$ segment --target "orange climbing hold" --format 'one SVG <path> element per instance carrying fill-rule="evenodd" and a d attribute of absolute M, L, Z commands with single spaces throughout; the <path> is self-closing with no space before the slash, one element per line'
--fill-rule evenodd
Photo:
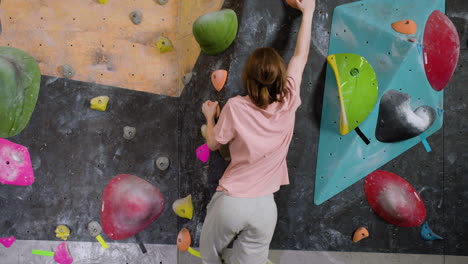
<path fill-rule="evenodd" d="M 298 9 L 298 7 L 296 3 L 296 0 L 285 0 L 287 4 L 296 9 Z"/>
<path fill-rule="evenodd" d="M 353 242 L 358 242 L 363 239 L 369 237 L 369 233 L 367 229 L 364 227 L 359 227 L 354 233 L 353 238 Z"/>
<path fill-rule="evenodd" d="M 226 70 L 217 70 L 213 72 L 211 76 L 211 80 L 213 85 L 218 92 L 222 90 L 225 84 L 227 79 L 228 73 Z"/>
<path fill-rule="evenodd" d="M 401 20 L 403 21 L 399 21 L 392 24 L 392 28 L 396 31 L 403 34 L 412 35 L 416 34 L 417 30 L 417 24 L 412 20 Z"/>
<path fill-rule="evenodd" d="M 186 228 L 182 228 L 178 234 L 177 239 L 177 246 L 179 250 L 184 252 L 188 250 L 191 244 L 191 236 L 189 230 Z"/>

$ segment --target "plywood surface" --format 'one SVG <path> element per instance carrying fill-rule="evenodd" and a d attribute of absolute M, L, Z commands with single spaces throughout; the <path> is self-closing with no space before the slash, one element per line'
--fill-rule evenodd
<path fill-rule="evenodd" d="M 172 96 L 179 96 L 183 88 L 183 76 L 191 71 L 200 53 L 200 49 L 191 32 L 193 22 L 201 15 L 221 8 L 223 0 L 172 0 L 161 6 L 153 0 L 112 0 L 103 5 L 94 0 L 75 1 L 71 0 L 43 0 L 39 1 L 27 0 L 2 0 L 0 6 L 0 14 L 3 30 L 0 36 L 0 46 L 12 46 L 27 51 L 38 60 L 43 75 L 62 77 L 61 66 L 67 64 L 73 67 L 76 73 L 72 79 L 89 82 Z M 155 45 L 159 36 L 165 36 L 173 42 L 174 50 L 166 53 L 160 53 Z M 142 24 L 134 25 L 129 18 L 129 13 L 139 9 L 143 14 Z"/>

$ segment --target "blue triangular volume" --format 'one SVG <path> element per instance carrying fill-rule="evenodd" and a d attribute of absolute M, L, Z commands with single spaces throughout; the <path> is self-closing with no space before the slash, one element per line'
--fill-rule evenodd
<path fill-rule="evenodd" d="M 393 143 L 383 143 L 376 140 L 375 135 L 380 99 L 388 90 L 395 90 L 410 95 L 412 99 L 410 108 L 415 109 L 425 104 L 435 109 L 443 109 L 443 92 L 437 92 L 433 90 L 427 80 L 424 69 L 423 56 L 418 48 L 422 43 L 426 21 L 434 10 L 445 12 L 445 0 L 416 0 L 412 1 L 398 0 L 369 0 L 356 2 L 337 7 L 334 12 L 329 50 L 329 54 L 346 53 L 354 53 L 362 56 L 370 62 L 376 72 L 379 84 L 379 94 L 376 106 L 365 121 L 359 127 L 370 141 L 369 145 L 365 144 L 355 131 L 343 136 L 339 134 L 339 110 L 338 94 L 334 72 L 327 66 L 320 133 L 315 186 L 314 202 L 318 205 L 329 199 L 396 157 L 421 141 L 421 137 L 415 137 L 404 141 Z M 392 30 L 391 23 L 411 18 L 418 26 L 417 34 L 413 36 L 403 35 Z M 437 118 L 428 130 L 424 132 L 425 136 L 430 136 L 442 127 L 443 118 L 442 111 L 437 111 Z M 415 38 L 415 42 L 408 41 L 409 38 Z"/>

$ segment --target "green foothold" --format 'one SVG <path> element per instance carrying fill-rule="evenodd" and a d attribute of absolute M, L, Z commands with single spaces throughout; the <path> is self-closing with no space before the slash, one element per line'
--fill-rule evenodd
<path fill-rule="evenodd" d="M 378 96 L 378 83 L 376 74 L 369 62 L 363 57 L 356 54 L 339 54 L 329 55 L 326 59 L 333 70 L 336 78 L 341 109 L 340 114 L 340 134 L 345 135 L 360 125 L 368 116 L 374 107 Z"/>
<path fill-rule="evenodd" d="M 168 3 L 168 0 L 156 0 L 156 2 L 160 5 L 164 5 Z"/>
<path fill-rule="evenodd" d="M 138 25 L 142 22 L 142 17 L 143 19 L 142 15 L 143 16 L 141 11 L 140 10 L 136 10 L 136 11 L 131 12 L 129 16 L 131 21 L 132 21 L 133 24 Z"/>
<path fill-rule="evenodd" d="M 55 253 L 50 251 L 37 250 L 33 249 L 32 252 L 33 255 L 38 255 L 43 256 L 54 257 Z"/>
<path fill-rule="evenodd" d="M 18 49 L 11 47 L 0 47 L 0 138 L 7 138 L 12 137 L 18 134 L 25 128 L 29 121 L 36 105 L 40 87 L 41 74 L 40 69 L 35 59 L 27 53 Z"/>
<path fill-rule="evenodd" d="M 200 46 L 202 51 L 209 55 L 216 55 L 226 50 L 233 42 L 237 34 L 238 26 L 238 21 L 236 13 L 230 9 L 224 9 L 224 10 L 208 13 L 200 17 L 194 22 L 192 30 L 195 37 Z"/>
<path fill-rule="evenodd" d="M 173 47 L 171 42 L 168 38 L 164 37 L 160 37 L 157 42 L 157 46 L 160 52 L 163 53 L 168 52 L 173 50 Z"/>

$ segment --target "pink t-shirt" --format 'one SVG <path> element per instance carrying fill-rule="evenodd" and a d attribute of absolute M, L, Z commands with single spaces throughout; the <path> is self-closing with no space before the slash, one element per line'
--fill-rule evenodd
<path fill-rule="evenodd" d="M 289 91 L 281 103 L 275 102 L 271 104 L 264 110 L 255 105 L 248 96 L 237 96 L 229 99 L 222 111 L 214 129 L 215 139 L 221 144 L 229 144 L 231 156 L 231 162 L 220 179 L 217 191 L 221 191 L 230 196 L 252 198 L 261 197 L 278 191 L 281 185 L 289 184 L 288 172 L 286 158 L 294 129 L 295 119 L 295 113 L 301 102 L 299 89 L 301 80 L 302 72 L 299 74 L 288 74 L 286 89 Z"/>

